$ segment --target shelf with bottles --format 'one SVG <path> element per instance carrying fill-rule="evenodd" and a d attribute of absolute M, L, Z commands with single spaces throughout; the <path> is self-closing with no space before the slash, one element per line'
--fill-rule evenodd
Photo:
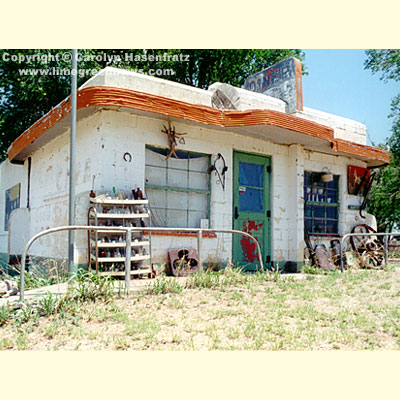
<path fill-rule="evenodd" d="M 96 272 L 99 272 L 99 263 L 110 264 L 121 263 L 121 267 L 125 270 L 126 250 L 125 232 L 117 231 L 106 231 L 102 234 L 97 231 L 89 235 L 89 250 L 91 268 L 95 267 Z M 149 265 L 145 268 L 143 264 L 138 267 L 134 264 L 131 267 L 132 271 L 138 269 L 145 271 L 144 273 L 147 273 L 151 272 L 151 234 L 146 241 L 142 232 L 132 232 L 131 247 L 131 263 L 142 263 L 148 261 Z M 105 266 L 102 272 L 106 271 L 110 272 L 110 267 Z"/>
<path fill-rule="evenodd" d="M 114 259 L 112 263 L 103 261 L 98 264 L 98 273 L 102 276 L 125 276 L 125 262 Z M 152 275 L 152 271 L 150 268 L 144 267 L 136 260 L 132 260 L 130 274 L 131 276 L 140 275 L 146 275 L 146 273 L 149 277 Z"/>
<path fill-rule="evenodd" d="M 97 257 L 98 262 L 111 263 L 125 262 L 125 257 L 112 256 L 108 257 L 104 257 Z M 130 258 L 132 262 L 137 261 L 141 261 L 150 259 L 150 255 L 145 255 L 139 256 L 141 255 L 137 255 Z M 92 260 L 96 260 L 96 256 L 92 254 L 91 253 Z"/>
<path fill-rule="evenodd" d="M 126 244 L 125 240 L 120 241 L 116 242 L 112 242 L 101 240 L 105 238 L 101 238 L 101 239 L 97 241 L 97 247 L 100 248 L 117 248 L 121 247 L 126 248 Z M 147 246 L 151 243 L 147 240 L 140 241 L 136 240 L 138 241 L 132 241 L 131 246 L 131 247 L 146 246 Z M 94 247 L 96 244 L 95 240 L 91 239 L 91 243 Z M 102 231 L 105 232 L 110 232 L 108 231 Z"/>
<path fill-rule="evenodd" d="M 148 205 L 148 200 L 144 199 L 140 200 L 133 200 L 125 199 L 127 200 L 104 199 L 106 200 L 98 199 L 91 199 L 92 206 L 90 208 L 91 212 L 89 216 L 104 219 L 111 218 L 120 219 L 141 218 L 145 218 L 149 217 L 149 214 L 146 205 Z"/>
<path fill-rule="evenodd" d="M 129 227 L 133 228 L 138 227 L 147 227 L 144 219 L 149 218 L 149 214 L 147 213 L 140 214 L 140 217 L 132 216 L 127 216 L 124 218 L 115 217 L 110 214 L 105 214 L 109 216 L 100 219 L 96 211 L 96 210 L 91 207 L 89 210 L 88 221 L 89 225 L 100 227 L 106 227 L 110 228 L 114 227 L 118 228 L 125 227 Z M 108 230 L 99 230 L 96 232 L 103 234 L 108 233 L 106 232 L 118 233 L 122 235 L 126 233 L 124 231 L 116 230 L 115 231 L 106 229 Z"/>
<path fill-rule="evenodd" d="M 119 248 L 126 248 L 126 232 L 119 230 L 100 230 L 96 231 L 91 231 L 90 244 L 99 248 L 106 248 L 110 247 Z M 150 245 L 150 237 L 146 238 L 143 232 L 133 231 L 131 238 L 131 247 L 147 246 Z M 96 237 L 96 232 L 97 234 L 97 240 Z"/>
<path fill-rule="evenodd" d="M 91 203 L 107 205 L 130 205 L 134 206 L 135 205 L 148 204 L 148 200 L 144 196 L 139 186 L 134 190 L 128 191 L 126 187 L 123 191 L 121 190 L 116 190 L 114 186 L 111 192 L 106 192 L 102 186 L 100 191 L 96 194 L 92 189 L 89 195 Z"/>
<path fill-rule="evenodd" d="M 140 188 L 130 191 L 132 193 L 117 191 L 113 188 L 113 194 L 103 193 L 97 196 L 91 191 L 90 206 L 88 212 L 88 225 L 109 227 L 145 227 L 150 215 L 147 209 L 148 200 L 144 198 Z M 96 272 L 108 275 L 123 275 L 125 270 L 126 231 L 102 229 L 88 232 L 88 249 L 90 269 L 94 265 Z M 151 233 L 146 239 L 142 232 L 133 231 L 131 239 L 131 275 L 147 274 L 151 272 Z"/>
<path fill-rule="evenodd" d="M 92 203 L 99 204 L 107 206 L 116 205 L 123 205 L 132 206 L 139 205 L 148 204 L 148 200 L 146 199 L 134 200 L 128 198 L 126 199 L 111 198 L 107 198 L 100 196 L 96 197 L 98 198 L 91 198 L 90 201 Z"/>
<path fill-rule="evenodd" d="M 304 171 L 304 200 L 309 204 L 330 204 L 334 205 L 339 203 L 339 197 L 338 176 L 333 176 L 333 180 L 324 182 L 322 179 L 321 174 L 322 173 Z"/>
<path fill-rule="evenodd" d="M 127 247 L 122 247 L 122 243 L 104 243 L 103 247 L 96 246 L 92 246 L 93 250 L 97 249 L 97 254 L 92 251 L 91 256 L 92 260 L 96 260 L 96 258 L 98 262 L 117 262 L 121 261 L 125 262 L 126 257 L 125 252 Z M 146 246 L 149 246 L 150 242 L 146 242 L 149 244 L 139 246 L 137 243 L 133 244 L 133 248 L 131 250 L 131 261 L 140 261 L 150 259 L 150 255 L 148 249 L 147 251 Z M 116 246 L 106 246 L 109 244 L 118 245 Z"/>
<path fill-rule="evenodd" d="M 141 213 L 132 213 L 128 212 L 116 213 L 100 213 L 94 212 L 94 209 L 92 209 L 92 212 L 90 216 L 94 218 L 96 217 L 100 219 L 130 219 L 145 218 L 149 217 L 149 214 L 145 212 Z"/>
<path fill-rule="evenodd" d="M 102 276 L 125 276 L 125 272 L 123 271 L 102 271 L 98 273 Z M 150 276 L 152 273 L 153 272 L 146 269 L 139 269 L 137 270 L 131 270 L 130 274 L 131 276 L 138 275 L 142 275 L 146 274 Z"/>

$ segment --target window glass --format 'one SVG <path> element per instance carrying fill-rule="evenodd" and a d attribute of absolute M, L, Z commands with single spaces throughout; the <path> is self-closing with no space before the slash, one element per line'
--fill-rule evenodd
<path fill-rule="evenodd" d="M 208 209 L 208 196 L 207 194 L 197 193 L 190 193 L 188 194 L 189 204 L 189 210 L 198 211 L 203 211 Z"/>
<path fill-rule="evenodd" d="M 338 200 L 337 195 L 337 191 L 333 190 L 326 190 L 326 201 L 329 203 L 337 203 Z"/>
<path fill-rule="evenodd" d="M 187 227 L 188 223 L 187 218 L 188 218 L 187 211 L 183 210 L 169 209 L 167 209 L 167 219 L 171 226 L 179 228 L 183 228 Z"/>
<path fill-rule="evenodd" d="M 337 211 L 336 207 L 326 207 L 326 212 L 327 210 L 326 216 L 327 218 L 332 219 L 336 219 L 337 217 Z"/>
<path fill-rule="evenodd" d="M 208 188 L 209 173 L 200 172 L 196 172 L 190 171 L 188 173 L 189 180 L 188 183 L 188 187 L 191 189 L 199 189 Z"/>
<path fill-rule="evenodd" d="M 209 197 L 210 193 L 208 168 L 210 164 L 210 157 L 204 154 L 188 152 L 180 150 L 176 152 L 179 158 L 177 159 L 173 156 L 166 160 L 169 150 L 146 146 L 145 193 L 149 201 L 149 206 L 151 214 L 151 222 L 153 226 L 168 227 L 184 227 L 199 228 L 201 219 L 209 219 Z"/>
<path fill-rule="evenodd" d="M 330 182 L 323 182 L 321 178 L 322 177 L 322 173 L 304 171 L 304 195 L 305 205 L 304 209 L 305 227 L 309 233 L 320 234 L 333 234 L 338 233 L 338 221 L 339 199 L 338 190 L 339 176 L 334 176 L 334 179 Z"/>
<path fill-rule="evenodd" d="M 188 171 L 184 170 L 168 169 L 167 174 L 167 186 L 179 188 L 187 188 L 188 186 Z"/>
<path fill-rule="evenodd" d="M 239 211 L 259 212 L 263 212 L 263 189 L 256 189 L 247 187 L 243 187 L 241 191 L 239 187 Z"/>
<path fill-rule="evenodd" d="M 189 170 L 192 171 L 206 172 L 209 167 L 209 157 L 207 156 L 200 156 L 196 157 L 191 157 L 189 160 Z"/>
<path fill-rule="evenodd" d="M 263 188 L 263 165 L 259 165 L 250 163 L 243 162 L 239 162 L 239 185 L 251 186 L 256 187 Z"/>
<path fill-rule="evenodd" d="M 314 219 L 313 222 L 313 228 L 314 232 L 312 233 L 325 233 L 325 221 L 321 219 L 322 220 Z"/>
<path fill-rule="evenodd" d="M 170 170 L 176 169 L 183 170 L 187 171 L 189 163 L 188 158 L 183 158 L 182 152 L 177 152 L 178 157 L 181 157 L 177 159 L 172 155 L 167 161 L 169 171 Z"/>
<path fill-rule="evenodd" d="M 337 221 L 332 221 L 328 220 L 326 221 L 327 227 L 327 233 L 337 233 L 338 228 L 337 227 Z"/>
<path fill-rule="evenodd" d="M 326 207 L 317 205 L 315 206 L 314 207 L 314 217 L 317 218 L 324 218 L 325 216 L 325 208 Z"/>
<path fill-rule="evenodd" d="M 165 167 L 159 167 L 153 166 L 149 165 L 151 166 L 146 166 L 145 171 L 145 175 L 147 180 L 152 182 L 155 185 L 164 186 L 167 184 L 166 177 L 166 171 Z"/>

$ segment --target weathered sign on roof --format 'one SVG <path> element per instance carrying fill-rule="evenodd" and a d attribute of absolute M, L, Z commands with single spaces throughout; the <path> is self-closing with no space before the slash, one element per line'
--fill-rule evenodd
<path fill-rule="evenodd" d="M 248 77 L 245 81 L 244 88 L 251 91 L 265 94 L 282 100 L 286 102 L 288 106 L 288 112 L 301 111 L 303 110 L 302 88 L 302 72 L 300 60 L 293 57 L 282 61 L 270 67 Z"/>

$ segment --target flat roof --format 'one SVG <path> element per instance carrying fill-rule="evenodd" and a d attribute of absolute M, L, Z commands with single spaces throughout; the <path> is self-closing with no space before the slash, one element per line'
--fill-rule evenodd
<path fill-rule="evenodd" d="M 278 108 L 272 109 L 220 110 L 206 105 L 210 95 L 210 91 L 195 88 L 177 83 L 122 70 L 121 75 L 136 80 L 143 91 L 130 89 L 124 86 L 133 86 L 122 79 L 113 79 L 119 82 L 118 87 L 105 85 L 104 70 L 84 84 L 78 91 L 77 106 L 81 116 L 92 108 L 107 107 L 117 107 L 148 115 L 160 117 L 169 117 L 179 120 L 203 125 L 267 140 L 278 143 L 280 139 L 276 133 L 284 131 L 293 143 L 299 143 L 310 149 L 318 151 L 315 146 L 322 147 L 323 152 L 330 154 L 345 155 L 363 160 L 370 166 L 376 167 L 389 163 L 391 155 L 388 151 L 375 147 L 336 138 L 332 127 L 295 115 L 281 111 L 280 100 L 274 99 Z M 70 99 L 67 98 L 41 118 L 17 138 L 13 142 L 8 150 L 8 157 L 10 161 L 22 161 L 39 145 L 41 146 L 54 137 L 46 133 L 68 115 L 70 111 Z M 185 92 L 183 98 L 192 100 L 190 102 L 175 98 L 181 89 Z M 265 126 L 274 127 L 269 132 L 265 133 Z M 111 68 L 114 75 L 119 69 Z M 271 102 L 267 95 L 266 103 Z M 168 96 L 159 95 L 165 92 Z M 146 84 L 151 86 L 147 89 Z"/>

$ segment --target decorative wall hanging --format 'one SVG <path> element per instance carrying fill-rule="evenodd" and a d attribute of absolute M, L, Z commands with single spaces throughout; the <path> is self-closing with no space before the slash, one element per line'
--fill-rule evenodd
<path fill-rule="evenodd" d="M 370 171 L 366 168 L 356 166 L 352 165 L 348 165 L 348 193 L 352 195 L 356 195 L 361 194 L 365 192 L 367 187 L 370 180 Z"/>
<path fill-rule="evenodd" d="M 166 158 L 167 161 L 173 154 L 176 159 L 180 158 L 176 155 L 175 150 L 176 147 L 179 141 L 180 144 L 185 144 L 185 141 L 183 137 L 179 138 L 180 136 L 184 136 L 188 133 L 177 133 L 175 130 L 175 126 L 171 126 L 171 124 L 169 120 L 168 121 L 168 128 L 164 125 L 163 124 L 164 129 L 160 131 L 166 134 L 167 133 L 170 152 Z M 179 139 L 177 142 L 178 137 Z"/>
<path fill-rule="evenodd" d="M 129 152 L 125 152 L 123 156 L 123 159 L 127 162 L 131 162 L 132 160 L 132 156 Z"/>
<path fill-rule="evenodd" d="M 210 173 L 213 171 L 215 171 L 218 177 L 217 184 L 221 184 L 224 191 L 225 189 L 225 173 L 227 172 L 228 168 L 226 164 L 225 160 L 221 153 L 218 153 L 212 164 L 208 169 L 208 173 Z M 219 171 L 216 165 L 218 160 L 221 160 L 223 164 L 220 169 L 221 173 Z"/>

